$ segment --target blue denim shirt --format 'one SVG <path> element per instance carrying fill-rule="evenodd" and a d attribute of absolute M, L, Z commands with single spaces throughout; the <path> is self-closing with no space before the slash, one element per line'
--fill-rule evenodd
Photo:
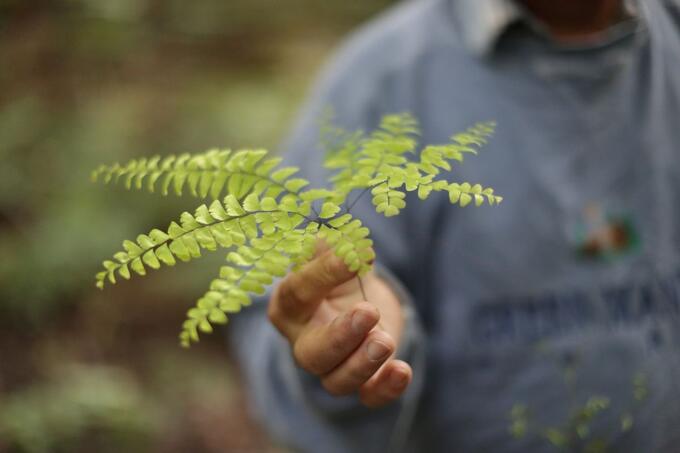
<path fill-rule="evenodd" d="M 314 183 L 323 185 L 326 176 L 318 143 L 318 117 L 330 104 L 341 127 L 372 129 L 384 113 L 409 111 L 421 120 L 423 143 L 445 143 L 450 135 L 479 121 L 497 120 L 497 133 L 481 153 L 453 169 L 451 178 L 492 186 L 506 199 L 499 207 L 459 208 L 450 206 L 446 197 L 433 196 L 425 202 L 413 200 L 399 217 L 387 219 L 375 213 L 368 202 L 355 208 L 372 230 L 379 262 L 395 287 L 403 286 L 411 314 L 400 354 L 413 363 L 416 380 L 404 399 L 381 410 L 363 409 L 355 399 L 326 396 L 315 379 L 296 368 L 285 342 L 267 322 L 262 303 L 236 318 L 230 332 L 248 380 L 256 413 L 279 441 L 297 450 L 311 452 L 523 452 L 583 451 L 585 444 L 602 438 L 613 453 L 680 452 L 680 96 L 680 3 L 674 0 L 643 0 L 629 3 L 631 17 L 587 45 L 565 46 L 552 41 L 541 25 L 508 0 L 417 0 L 400 4 L 350 37 L 320 79 L 286 146 L 288 161 L 300 166 Z M 566 427 L 570 416 L 593 396 L 607 399 L 610 405 L 596 416 L 571 450 L 557 450 L 545 436 L 549 429 Z M 519 440 L 509 433 L 512 408 L 526 408 L 527 433 Z"/>

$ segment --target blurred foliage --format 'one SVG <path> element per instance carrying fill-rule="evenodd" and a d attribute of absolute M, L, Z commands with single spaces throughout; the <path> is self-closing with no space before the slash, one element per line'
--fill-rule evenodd
<path fill-rule="evenodd" d="M 141 153 L 199 151 L 214 146 L 275 146 L 289 124 L 295 109 L 320 60 L 345 29 L 387 2 L 314 2 L 310 0 L 205 1 L 67 0 L 47 2 L 0 2 L 0 57 L 13 63 L 0 71 L 0 208 L 0 308 L 3 320 L 39 323 L 51 315 L 52 304 L 80 298 L 90 279 L 86 270 L 97 267 L 92 257 L 105 255 L 121 237 L 155 224 L 177 200 L 157 204 L 150 199 L 139 201 L 89 186 L 87 172 L 99 162 L 122 160 Z M 136 216 L 111 215 L 124 206 L 137 212 Z M 101 231 L 99 238 L 82 234 L 84 228 Z M 39 285 L 33 275 L 41 275 Z"/>
<path fill-rule="evenodd" d="M 128 352 L 123 363 L 96 364 L 68 363 L 68 353 L 54 352 L 40 379 L 9 395 L 0 395 L 0 451 L 23 452 L 90 452 L 207 451 L 211 452 L 248 451 L 273 451 L 262 438 L 257 438 L 243 410 L 237 385 L 233 380 L 233 371 L 228 363 L 202 351 L 197 354 L 184 354 L 176 347 L 169 348 L 166 341 L 145 341 L 143 363 L 136 363 L 134 355 Z"/>
<path fill-rule="evenodd" d="M 153 426 L 158 417 L 153 415 L 143 394 L 134 381 L 119 370 L 97 367 L 76 366 L 67 370 L 52 382 L 30 388 L 7 399 L 0 409 L 0 438 L 10 446 L 26 452 L 73 451 L 79 436 L 85 431 L 100 452 L 115 451 L 119 448 L 141 450 L 149 447 L 147 436 L 157 428 Z"/>
<path fill-rule="evenodd" d="M 547 445 L 551 445 L 557 452 L 574 453 L 613 453 L 612 441 L 619 435 L 628 432 L 635 424 L 635 417 L 648 395 L 649 388 L 646 375 L 639 371 L 631 380 L 631 398 L 626 401 L 618 401 L 618 412 L 612 408 L 612 399 L 606 395 L 591 395 L 584 401 L 575 398 L 578 382 L 578 375 L 581 368 L 580 354 L 571 352 L 563 355 L 557 362 L 562 370 L 567 405 L 569 409 L 567 416 L 556 426 L 546 426 L 546 420 L 538 413 L 532 412 L 531 407 L 523 403 L 516 403 L 512 408 L 509 415 L 509 432 L 515 440 L 527 437 L 541 438 Z M 607 415 L 612 416 L 619 420 L 619 426 L 604 436 L 593 428 L 602 417 Z M 542 353 L 549 352 L 540 345 L 538 350 Z"/>
<path fill-rule="evenodd" d="M 0 205 L 0 432 L 0 451 L 269 451 L 266 442 L 244 418 L 241 396 L 231 388 L 235 373 L 223 363 L 226 350 L 217 335 L 190 359 L 177 350 L 176 330 L 193 296 L 212 278 L 211 268 L 225 257 L 214 254 L 204 266 L 173 268 L 102 294 L 96 291 L 92 277 L 101 256 L 107 256 L 136 231 L 167 226 L 164 220 L 190 206 L 191 200 L 132 196 L 123 190 L 91 185 L 88 172 L 99 163 L 121 161 L 141 154 L 195 152 L 215 147 L 275 147 L 289 126 L 300 101 L 324 57 L 344 33 L 392 1 L 368 0 L 363 2 L 296 0 L 203 0 L 195 2 L 171 0 L 0 0 Z M 99 442 L 105 438 L 116 439 L 106 450 Z"/>

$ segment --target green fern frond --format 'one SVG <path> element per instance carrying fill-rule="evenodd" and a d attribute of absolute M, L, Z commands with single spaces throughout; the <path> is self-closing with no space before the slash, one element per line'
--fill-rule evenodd
<path fill-rule="evenodd" d="M 116 164 L 108 166 L 103 164 L 91 174 L 93 182 L 101 179 L 104 183 L 124 181 L 125 188 L 146 189 L 151 192 L 155 192 L 159 184 L 162 195 L 167 195 L 171 190 L 180 197 L 187 188 L 193 197 L 217 199 L 226 192 L 242 199 L 250 193 L 264 194 L 270 197 L 276 197 L 283 193 L 295 193 L 300 187 L 300 180 L 286 181 L 299 170 L 293 167 L 286 167 L 277 169 L 282 159 L 278 157 L 265 158 L 267 150 L 242 150 L 234 152 L 230 150 L 214 150 L 199 154 L 183 154 L 179 156 L 171 155 L 162 159 L 158 156 L 133 160 L 124 165 Z"/>
<path fill-rule="evenodd" d="M 473 201 L 478 207 L 486 200 L 490 205 L 502 202 L 502 197 L 496 196 L 491 188 L 484 188 L 478 184 L 458 183 L 442 179 L 434 179 L 443 171 L 452 171 L 451 161 L 463 162 L 465 153 L 476 154 L 479 149 L 495 131 L 495 122 L 480 123 L 463 132 L 451 137 L 452 143 L 444 145 L 430 145 L 417 152 L 415 138 L 420 133 L 416 119 L 407 114 L 389 115 L 384 118 L 378 130 L 374 132 L 358 146 L 356 151 L 331 178 L 337 193 L 344 196 L 357 189 L 371 190 L 372 202 L 378 212 L 388 217 L 397 215 L 406 205 L 406 192 L 416 191 L 420 199 L 426 199 L 432 192 L 448 191 L 451 203 L 465 207 Z M 325 167 L 336 168 L 335 164 L 329 164 L 327 159 Z M 413 153 L 413 159 L 408 158 Z"/>
<path fill-rule="evenodd" d="M 225 197 L 223 202 L 216 200 L 208 206 L 204 204 L 198 207 L 193 215 L 187 212 L 182 213 L 178 222 L 172 222 L 166 231 L 154 229 L 147 235 L 139 235 L 136 241 L 127 240 L 123 242 L 123 250 L 113 255 L 113 260 L 103 261 L 104 270 L 96 275 L 96 286 L 103 289 L 106 279 L 115 284 L 117 274 L 125 279 L 130 279 L 130 269 L 142 276 L 146 274 L 146 266 L 157 270 L 162 264 L 173 266 L 177 260 L 186 262 L 201 256 L 201 250 L 215 251 L 218 247 L 227 248 L 241 246 L 254 238 L 258 238 L 261 234 L 271 236 L 278 230 L 287 230 L 297 227 L 311 211 L 311 205 L 307 202 L 298 202 L 291 197 L 279 201 L 268 196 L 261 200 L 254 194 L 249 194 L 241 204 L 234 195 L 230 194 Z"/>
<path fill-rule="evenodd" d="M 281 158 L 268 156 L 265 150 L 211 150 L 201 154 L 145 158 L 131 161 L 124 165 L 101 166 L 92 173 L 93 180 L 122 181 L 129 188 L 156 190 L 159 184 L 163 195 L 172 190 L 179 196 L 187 189 L 195 197 L 213 199 L 209 203 L 200 205 L 193 213 L 185 212 L 165 230 L 154 229 L 131 240 L 124 241 L 122 250 L 103 262 L 103 270 L 96 274 L 96 287 L 103 288 L 106 282 L 115 283 L 118 277 L 129 280 L 133 273 L 144 276 L 148 270 L 200 258 L 203 251 L 226 250 L 226 262 L 206 292 L 188 312 L 180 334 L 181 345 L 188 346 L 199 339 L 199 332 L 212 332 L 214 324 L 226 324 L 229 315 L 251 303 L 251 294 L 262 294 L 274 280 L 303 265 L 313 257 L 317 241 L 323 239 L 358 277 L 369 271 L 375 258 L 370 232 L 350 211 L 358 199 L 370 192 L 376 211 L 388 217 L 396 215 L 406 207 L 406 192 L 416 192 L 420 199 L 425 199 L 433 192 L 447 192 L 450 202 L 461 206 L 499 203 L 502 199 L 492 189 L 469 183 L 449 181 L 442 173 L 451 171 L 453 161 L 462 162 L 466 153 L 475 154 L 494 131 L 494 123 L 481 123 L 453 136 L 451 144 L 426 146 L 418 152 L 416 138 L 419 133 L 417 121 L 407 114 L 385 116 L 378 129 L 366 136 L 360 132 L 347 133 L 336 127 L 325 132 L 331 137 L 324 142 L 331 148 L 324 165 L 336 172 L 330 178 L 330 187 L 309 187 L 309 181 L 297 176 L 298 167 L 280 167 Z M 356 191 L 359 195 L 350 201 L 348 196 Z"/>

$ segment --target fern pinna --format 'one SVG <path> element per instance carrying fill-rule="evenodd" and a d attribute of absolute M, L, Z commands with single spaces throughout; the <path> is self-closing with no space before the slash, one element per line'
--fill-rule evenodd
<path fill-rule="evenodd" d="M 477 184 L 449 181 L 441 172 L 451 170 L 451 161 L 462 161 L 466 153 L 474 153 L 494 131 L 494 123 L 481 123 L 451 137 L 452 143 L 417 148 L 418 123 L 409 114 L 385 115 L 378 129 L 367 135 L 329 128 L 323 136 L 330 136 L 325 166 L 333 171 L 328 188 L 310 188 L 307 180 L 297 176 L 297 167 L 281 167 L 281 157 L 270 157 L 265 150 L 212 150 L 199 154 L 135 159 L 124 165 L 101 166 L 92 173 L 93 180 L 124 181 L 125 187 L 182 195 L 186 189 L 194 196 L 208 201 L 197 208 L 194 213 L 185 212 L 164 231 L 157 229 L 123 242 L 123 250 L 103 262 L 103 270 L 96 274 L 96 284 L 101 290 L 107 281 L 115 284 L 117 275 L 128 280 L 133 272 L 143 276 L 147 270 L 199 258 L 202 250 L 212 251 L 222 248 L 227 249 L 226 261 L 206 292 L 189 311 L 180 334 L 181 344 L 186 347 L 199 339 L 199 332 L 211 332 L 214 324 L 226 323 L 228 315 L 251 303 L 251 294 L 263 294 L 274 279 L 303 264 L 312 257 L 317 240 L 323 239 L 351 270 L 361 275 L 370 270 L 374 255 L 369 229 L 351 214 L 351 208 L 358 198 L 370 191 L 376 211 L 388 217 L 396 215 L 405 207 L 406 192 L 415 191 L 420 199 L 425 199 L 433 192 L 447 192 L 450 201 L 463 207 L 473 202 L 478 206 L 486 201 L 493 205 L 503 200 L 490 189 Z M 355 190 L 358 194 L 350 204 L 347 199 Z"/>

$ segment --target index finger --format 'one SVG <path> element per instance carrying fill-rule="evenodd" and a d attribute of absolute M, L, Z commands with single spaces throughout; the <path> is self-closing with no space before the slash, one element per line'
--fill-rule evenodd
<path fill-rule="evenodd" d="M 284 278 L 276 289 L 269 306 L 269 316 L 273 323 L 283 331 L 287 327 L 281 324 L 295 324 L 300 325 L 306 323 L 316 310 L 319 304 L 333 289 L 355 277 L 356 273 L 349 270 L 345 263 L 330 250 L 328 250 L 308 263 L 299 271 Z"/>

